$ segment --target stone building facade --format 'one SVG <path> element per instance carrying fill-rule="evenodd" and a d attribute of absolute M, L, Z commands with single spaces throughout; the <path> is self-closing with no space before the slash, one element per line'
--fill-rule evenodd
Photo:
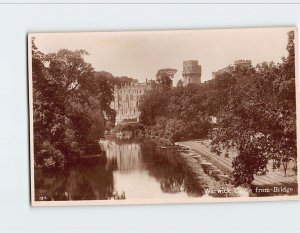
<path fill-rule="evenodd" d="M 183 84 L 184 86 L 188 85 L 190 83 L 196 84 L 200 84 L 201 82 L 201 66 L 199 65 L 197 60 L 186 60 L 188 61 L 183 61 L 183 72 L 182 70 Z"/>
<path fill-rule="evenodd" d="M 121 123 L 130 122 L 139 122 L 139 119 L 140 113 L 138 109 L 140 99 L 151 86 L 150 82 L 146 81 L 145 83 L 134 83 L 120 87 L 115 87 L 114 90 L 114 100 L 111 104 L 111 108 L 112 108 L 117 111 L 116 112 L 116 125 Z"/>

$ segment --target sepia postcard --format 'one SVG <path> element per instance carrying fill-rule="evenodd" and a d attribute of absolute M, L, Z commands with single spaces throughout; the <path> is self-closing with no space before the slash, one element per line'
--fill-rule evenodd
<path fill-rule="evenodd" d="M 263 28 L 110 32 L 54 33 L 29 33 L 28 38 L 28 51 L 30 126 L 31 197 L 32 206 L 89 205 L 188 203 L 256 201 L 299 200 L 296 125 L 296 102 L 299 96 L 298 73 L 298 40 L 296 27 Z"/>

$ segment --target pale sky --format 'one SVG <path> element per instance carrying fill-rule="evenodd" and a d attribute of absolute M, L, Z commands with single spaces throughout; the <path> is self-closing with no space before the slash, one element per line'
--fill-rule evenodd
<path fill-rule="evenodd" d="M 46 33 L 30 34 L 36 38 L 35 42 L 39 50 L 45 53 L 56 52 L 60 49 L 67 49 L 71 50 L 82 49 L 87 51 L 91 54 L 85 57 L 86 61 L 92 64 L 96 71 L 106 71 L 111 73 L 115 76 L 126 76 L 134 78 L 142 82 L 148 79 L 154 79 L 158 69 L 167 68 L 173 68 L 178 70 L 173 83 L 176 84 L 181 77 L 183 60 L 198 60 L 202 68 L 202 82 L 211 79 L 213 72 L 232 64 L 236 60 L 243 59 L 252 60 L 252 65 L 266 61 L 280 62 L 282 57 L 287 55 L 286 47 L 288 38 L 287 32 L 296 28 L 261 28 L 259 29 L 233 29 L 211 30 L 151 31 L 120 32 L 78 33 Z"/>

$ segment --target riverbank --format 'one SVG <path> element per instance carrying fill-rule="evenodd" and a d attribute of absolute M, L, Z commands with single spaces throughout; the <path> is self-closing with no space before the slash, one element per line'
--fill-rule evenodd
<path fill-rule="evenodd" d="M 185 161 L 185 165 L 188 167 L 196 181 L 197 186 L 204 190 L 206 196 L 223 198 L 230 197 L 234 197 L 247 196 L 250 195 L 239 188 L 235 188 L 230 182 L 230 177 L 221 172 L 218 168 L 201 157 L 195 153 L 189 150 L 180 153 Z"/>
<path fill-rule="evenodd" d="M 232 176 L 233 169 L 231 165 L 232 161 L 228 158 L 222 157 L 210 152 L 208 148 L 207 148 L 198 140 L 192 141 L 194 140 L 189 140 L 191 141 L 177 142 L 174 144 L 179 145 L 187 148 L 197 153 L 198 156 L 207 160 L 211 163 L 216 166 L 224 173 L 230 177 Z"/>
<path fill-rule="evenodd" d="M 232 175 L 233 170 L 232 166 L 232 162 L 233 158 L 231 157 L 226 158 L 210 152 L 210 149 L 200 140 L 190 140 L 192 141 L 177 142 L 174 144 L 187 148 L 191 151 L 195 152 L 197 157 L 209 161 L 212 165 L 217 167 L 221 171 L 230 177 L 231 183 L 233 178 Z M 273 171 L 270 167 L 269 172 L 263 175 L 256 175 L 253 182 L 251 183 L 251 187 L 262 187 L 266 186 L 271 187 L 269 186 L 284 187 L 293 187 L 293 190 L 296 190 L 297 184 L 297 175 L 290 170 L 285 177 L 282 170 L 278 169 Z"/>

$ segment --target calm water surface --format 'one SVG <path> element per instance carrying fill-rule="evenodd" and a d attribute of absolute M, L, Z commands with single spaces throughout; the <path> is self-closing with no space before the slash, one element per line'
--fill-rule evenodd
<path fill-rule="evenodd" d="M 103 140 L 100 145 L 106 152 L 102 158 L 92 162 L 79 164 L 64 171 L 48 172 L 37 170 L 35 173 L 35 196 L 36 200 L 80 200 L 113 199 L 146 199 L 157 198 L 162 199 L 192 197 L 199 197 L 204 195 L 204 189 L 200 187 L 182 158 L 174 148 L 161 148 L 152 142 L 136 142 L 108 140 Z"/>

